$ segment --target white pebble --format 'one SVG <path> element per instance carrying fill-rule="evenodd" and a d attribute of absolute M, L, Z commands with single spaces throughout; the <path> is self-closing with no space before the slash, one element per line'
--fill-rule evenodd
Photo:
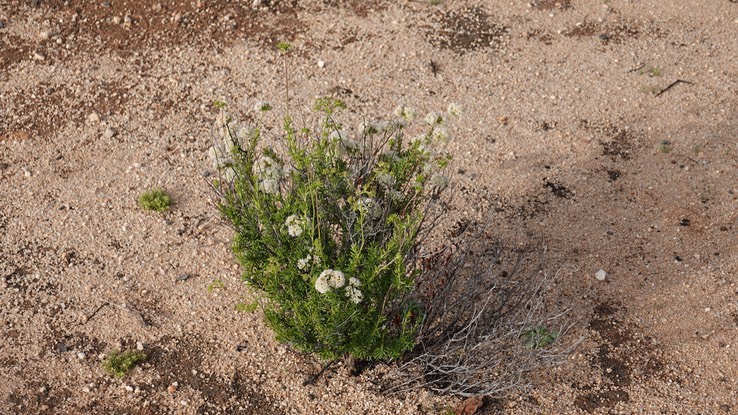
<path fill-rule="evenodd" d="M 76 354 L 78 355 L 77 356 L 80 360 L 85 359 L 86 355 L 84 352 L 80 352 Z"/>
<path fill-rule="evenodd" d="M 134 388 L 132 386 L 128 385 L 125 386 L 126 391 L 131 392 L 135 391 L 134 390 Z"/>
<path fill-rule="evenodd" d="M 606 279 L 607 275 L 607 273 L 602 269 L 601 269 L 595 273 L 595 278 L 600 281 L 604 281 Z"/>
<path fill-rule="evenodd" d="M 144 350 L 144 346 L 142 342 L 137 342 L 136 346 L 137 350 L 141 351 Z"/>
<path fill-rule="evenodd" d="M 109 139 L 115 136 L 116 132 L 113 128 L 109 127 L 107 127 L 104 133 L 104 137 Z"/>
<path fill-rule="evenodd" d="M 323 60 L 319 60 L 317 63 L 317 64 L 319 68 L 323 68 L 325 66 L 325 62 Z"/>
<path fill-rule="evenodd" d="M 90 388 L 88 387 L 84 387 L 83 386 L 82 391 L 86 393 L 90 393 Z"/>

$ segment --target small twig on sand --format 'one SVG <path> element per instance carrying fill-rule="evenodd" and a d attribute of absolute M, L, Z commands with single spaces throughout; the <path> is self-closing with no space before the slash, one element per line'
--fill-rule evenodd
<path fill-rule="evenodd" d="M 628 70 L 628 73 L 632 73 L 640 70 L 646 66 L 646 64 L 644 63 L 632 69 Z"/>
<path fill-rule="evenodd" d="M 315 383 L 326 370 L 335 363 L 335 360 L 331 360 L 323 366 L 319 372 L 313 375 L 312 375 L 305 380 L 302 385 L 305 386 L 311 385 Z"/>
<path fill-rule="evenodd" d="M 91 320 L 100 310 L 106 306 L 110 305 L 109 304 L 108 302 L 104 302 L 88 316 L 87 317 L 83 324 L 85 324 Z"/>
<path fill-rule="evenodd" d="M 692 84 L 692 82 L 684 80 L 678 79 L 677 80 L 673 82 L 669 85 L 654 95 L 657 97 L 659 96 L 679 83 Z"/>

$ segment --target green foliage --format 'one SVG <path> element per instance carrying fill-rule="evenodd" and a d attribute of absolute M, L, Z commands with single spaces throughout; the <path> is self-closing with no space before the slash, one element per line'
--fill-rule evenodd
<path fill-rule="evenodd" d="M 140 363 L 145 362 L 147 358 L 146 354 L 130 350 L 122 353 L 113 352 L 108 355 L 103 362 L 103 369 L 110 374 L 120 378 L 124 377 L 127 373 Z"/>
<path fill-rule="evenodd" d="M 219 279 L 215 279 L 214 281 L 209 284 L 206 288 L 208 292 L 211 292 L 216 289 L 222 288 L 224 287 L 224 283 Z"/>
<path fill-rule="evenodd" d="M 327 361 L 348 356 L 367 360 L 395 359 L 413 347 L 417 329 L 422 317 L 422 306 L 408 301 L 417 274 L 412 256 L 417 247 L 417 236 L 423 227 L 427 202 L 437 199 L 449 182 L 440 172 L 451 158 L 439 149 L 449 140 L 445 115 L 434 114 L 423 133 L 410 141 L 403 134 L 414 114 L 409 108 L 397 109 L 398 119 L 387 122 L 364 122 L 352 136 L 333 116 L 347 105 L 338 100 L 322 98 L 314 103 L 322 118 L 317 128 L 295 128 L 290 117 L 285 117 L 280 147 L 261 146 L 261 130 L 237 125 L 222 111 L 215 123 L 216 142 L 209 154 L 222 175 L 214 186 L 219 196 L 218 208 L 236 230 L 232 249 L 243 268 L 243 279 L 266 297 L 261 303 L 266 320 L 278 339 L 304 352 L 315 353 Z"/>
<path fill-rule="evenodd" d="M 535 327 L 531 327 L 523 331 L 522 336 L 521 336 L 526 342 L 525 346 L 529 349 L 537 349 L 546 347 L 555 341 L 561 334 L 557 331 L 550 331 L 544 327 L 537 326 Z"/>
<path fill-rule="evenodd" d="M 146 192 L 141 195 L 138 200 L 138 204 L 142 209 L 150 211 L 163 212 L 167 210 L 171 207 L 172 201 L 171 197 L 163 189 L 157 188 Z"/>
<path fill-rule="evenodd" d="M 662 153 L 666 154 L 670 153 L 672 149 L 671 146 L 671 142 L 667 140 L 662 140 L 657 147 L 658 151 L 662 152 Z"/>

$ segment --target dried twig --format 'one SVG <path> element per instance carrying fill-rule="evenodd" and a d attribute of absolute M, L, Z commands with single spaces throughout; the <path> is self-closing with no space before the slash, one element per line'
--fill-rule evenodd
<path fill-rule="evenodd" d="M 559 338 L 570 330 L 573 323 L 567 320 L 565 311 L 550 310 L 545 295 L 550 277 L 542 270 L 543 254 L 531 261 L 533 250 L 525 246 L 509 251 L 500 244 L 489 244 L 486 229 L 481 229 L 452 242 L 443 249 L 418 258 L 422 264 L 423 273 L 418 282 L 417 296 L 414 300 L 424 305 L 424 319 L 420 328 L 418 346 L 392 373 L 385 384 L 385 393 L 400 394 L 415 389 L 424 388 L 440 394 L 470 397 L 482 395 L 498 396 L 526 386 L 525 375 L 533 370 L 561 362 L 579 342 L 575 340 L 566 344 Z M 523 336 L 535 327 L 559 332 L 553 344 L 539 348 L 526 348 Z"/>
<path fill-rule="evenodd" d="M 678 79 L 677 79 L 666 87 L 654 95 L 657 97 L 661 95 L 676 85 L 680 83 L 688 84 L 692 84 L 692 82 L 684 80 Z"/>

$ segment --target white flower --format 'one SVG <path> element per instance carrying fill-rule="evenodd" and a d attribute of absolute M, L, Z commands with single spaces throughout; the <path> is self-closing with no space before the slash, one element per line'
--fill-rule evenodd
<path fill-rule="evenodd" d="M 305 270 L 312 257 L 309 253 L 306 258 L 299 259 L 297 263 L 297 265 L 298 269 L 303 270 Z"/>
<path fill-rule="evenodd" d="M 449 178 L 439 173 L 436 173 L 431 176 L 430 181 L 431 185 L 435 187 L 435 188 L 442 189 L 448 186 L 449 182 Z"/>
<path fill-rule="evenodd" d="M 411 122 L 416 118 L 416 114 L 414 110 L 410 107 L 405 107 L 407 106 L 400 105 L 395 109 L 394 114 L 398 117 L 400 117 L 409 122 Z"/>
<path fill-rule="evenodd" d="M 437 127 L 433 128 L 431 135 L 432 141 L 437 142 L 443 144 L 447 144 L 451 139 L 447 129 L 441 125 Z"/>
<path fill-rule="evenodd" d="M 260 189 L 266 193 L 271 194 L 275 194 L 279 193 L 279 182 L 278 180 L 270 179 L 265 179 L 260 182 Z"/>
<path fill-rule="evenodd" d="M 448 105 L 447 111 L 450 116 L 455 117 L 460 117 L 464 114 L 464 110 L 463 108 L 460 104 L 456 103 L 452 103 Z"/>
<path fill-rule="evenodd" d="M 257 101 L 254 106 L 254 110 L 256 111 L 260 111 L 264 112 L 268 111 L 272 109 L 272 105 L 270 102 L 266 101 Z"/>
<path fill-rule="evenodd" d="M 329 139 L 334 140 L 337 144 L 337 156 L 342 157 L 345 151 L 351 153 L 358 151 L 363 151 L 363 145 L 359 142 L 351 139 L 348 133 L 342 130 L 334 130 L 329 134 Z"/>
<path fill-rule="evenodd" d="M 375 122 L 368 122 L 364 121 L 358 125 L 357 129 L 360 135 L 366 136 L 383 133 L 388 129 L 389 125 L 388 123 L 379 121 Z"/>
<path fill-rule="evenodd" d="M 330 287 L 328 283 L 328 277 L 326 273 L 327 270 L 320 274 L 320 276 L 316 279 L 315 283 L 315 287 L 318 292 L 322 294 L 323 294 L 327 293 L 330 289 Z"/>
<path fill-rule="evenodd" d="M 285 222 L 286 227 L 287 225 L 289 236 L 297 237 L 301 235 L 303 231 L 303 227 L 305 224 L 305 219 L 301 218 L 296 215 L 290 215 Z"/>
<path fill-rule="evenodd" d="M 440 114 L 435 112 L 430 112 L 426 115 L 425 120 L 426 124 L 430 126 L 434 126 L 439 125 L 441 126 L 446 124 L 446 117 L 444 114 Z"/>
<path fill-rule="evenodd" d="M 361 286 L 361 281 L 354 277 L 350 277 L 352 278 L 349 278 L 349 285 L 354 287 L 358 287 Z"/>
<path fill-rule="evenodd" d="M 325 294 L 331 287 L 336 288 L 340 288 L 344 286 L 346 281 L 344 274 L 341 271 L 329 269 L 325 269 L 319 276 L 316 280 L 315 287 L 321 294 Z"/>
<path fill-rule="evenodd" d="M 266 156 L 262 156 L 253 166 L 253 174 L 257 176 L 262 179 L 280 179 L 282 176 L 282 169 L 280 165 L 274 160 L 270 157 Z"/>
<path fill-rule="evenodd" d="M 378 183 L 386 187 L 390 188 L 394 186 L 396 181 L 393 175 L 389 173 L 384 172 L 380 172 L 375 175 L 375 177 Z"/>
<path fill-rule="evenodd" d="M 346 281 L 344 274 L 340 271 L 334 270 L 333 272 L 332 270 L 332 275 L 329 281 L 329 284 L 335 288 L 340 288 L 344 286 Z"/>
<path fill-rule="evenodd" d="M 267 156 L 262 156 L 253 166 L 252 173 L 260 179 L 260 189 L 266 193 L 275 194 L 279 192 L 279 183 L 283 174 L 281 166 L 273 159 Z"/>
<path fill-rule="evenodd" d="M 363 293 L 355 286 L 351 285 L 347 287 L 345 293 L 348 298 L 355 304 L 357 304 L 361 302 L 363 298 Z"/>

